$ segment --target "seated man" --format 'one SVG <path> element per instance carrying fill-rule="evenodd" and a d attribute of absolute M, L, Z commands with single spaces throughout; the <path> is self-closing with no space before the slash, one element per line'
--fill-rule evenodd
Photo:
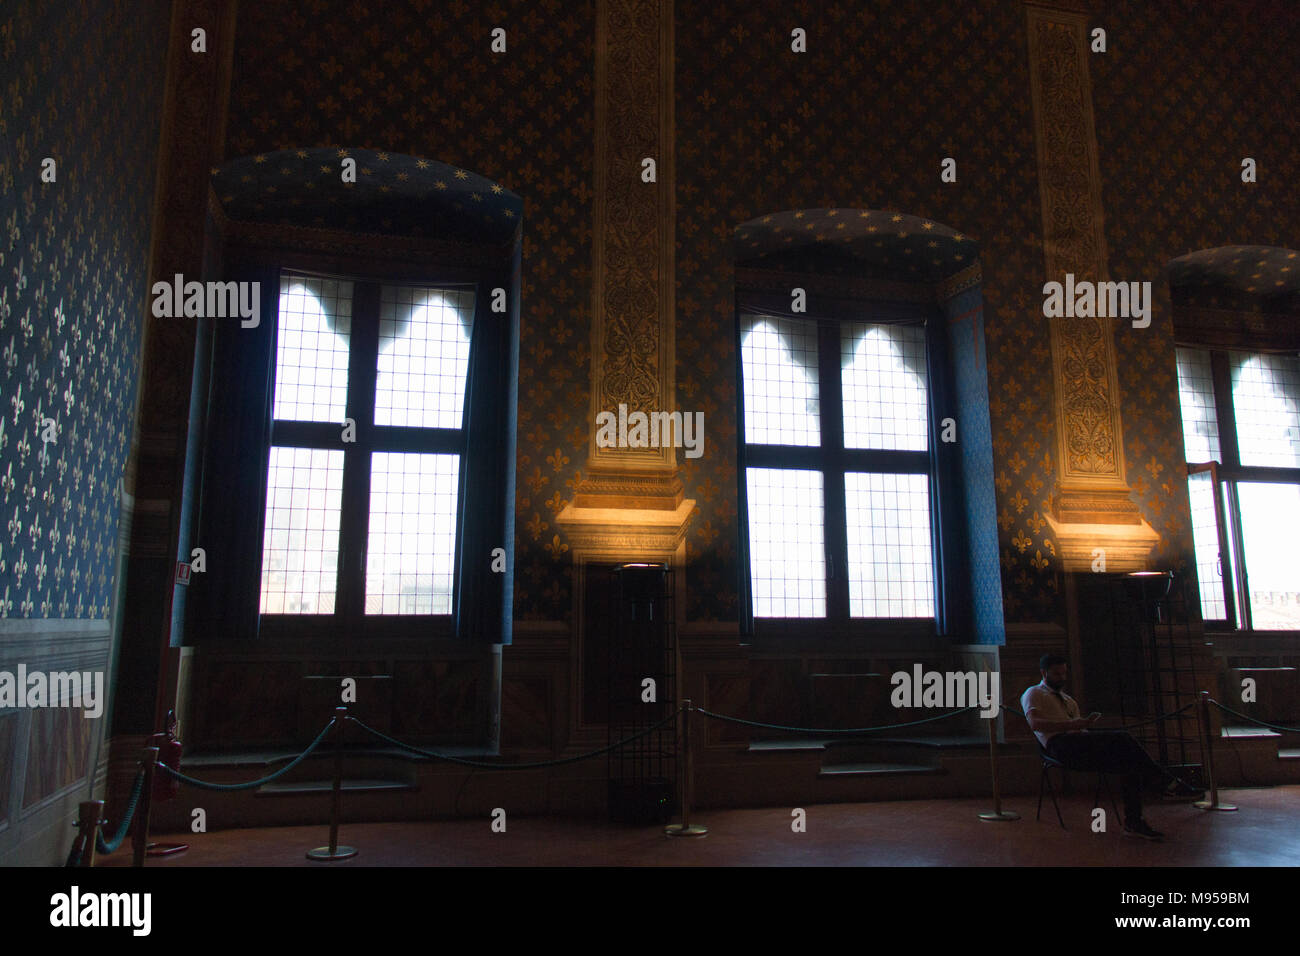
<path fill-rule="evenodd" d="M 1067 676 L 1067 660 L 1058 654 L 1045 654 L 1040 660 L 1042 682 L 1027 689 L 1021 697 L 1021 706 L 1030 726 L 1049 756 L 1073 770 L 1123 773 L 1123 791 L 1125 811 L 1124 834 L 1151 840 L 1161 840 L 1163 835 L 1149 826 L 1142 816 L 1142 779 L 1144 774 L 1156 774 L 1173 779 L 1180 787 L 1187 787 L 1156 764 L 1135 739 L 1125 731 L 1089 730 L 1101 715 L 1095 712 L 1082 718 L 1075 700 L 1062 692 Z"/>

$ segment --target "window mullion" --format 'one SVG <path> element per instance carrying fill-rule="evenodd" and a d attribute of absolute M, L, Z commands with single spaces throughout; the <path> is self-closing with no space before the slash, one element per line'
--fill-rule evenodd
<path fill-rule="evenodd" d="M 1211 464 L 1208 469 L 1210 473 L 1219 551 L 1220 587 L 1224 601 L 1225 615 L 1230 628 L 1236 628 L 1238 620 L 1238 613 L 1234 596 L 1234 579 L 1236 564 L 1233 559 L 1233 551 L 1229 544 L 1228 535 L 1229 522 L 1225 513 L 1222 487 L 1217 465 Z"/>
<path fill-rule="evenodd" d="M 1300 484 L 1300 469 L 1266 466 L 1245 466 L 1234 468 L 1225 466 L 1218 469 L 1220 479 L 1227 481 L 1253 482 L 1283 484 Z"/>
<path fill-rule="evenodd" d="M 930 458 L 928 452 L 910 451 L 888 451 L 872 449 L 847 449 L 843 451 L 844 469 L 848 471 L 893 474 L 930 474 Z"/>
<path fill-rule="evenodd" d="M 1236 594 L 1235 607 L 1240 628 L 1248 631 L 1253 629 L 1252 611 L 1250 605 L 1245 553 L 1244 533 L 1242 528 L 1240 507 L 1236 481 L 1225 481 L 1224 486 L 1227 501 L 1226 505 L 1229 515 L 1229 532 L 1232 537 L 1232 554 L 1236 557 L 1233 562 L 1232 585 Z"/>
<path fill-rule="evenodd" d="M 1231 534 L 1233 546 L 1224 552 L 1224 560 L 1230 565 L 1229 573 L 1224 575 L 1225 599 L 1235 625 L 1244 629 L 1250 629 L 1250 611 L 1247 593 L 1244 589 L 1244 554 L 1235 481 L 1228 477 L 1220 484 L 1220 473 L 1215 473 L 1216 516 L 1227 519 L 1221 539 L 1221 545 Z M 1211 351 L 1211 367 L 1220 440 L 1220 452 L 1225 472 L 1230 476 L 1240 468 L 1240 456 L 1232 394 L 1229 356 L 1224 351 Z M 1226 505 L 1227 515 L 1221 514 Z"/>
<path fill-rule="evenodd" d="M 372 451 L 384 452 L 443 453 L 464 455 L 466 451 L 465 429 L 399 427 L 395 426 L 372 426 L 369 445 Z"/>
<path fill-rule="evenodd" d="M 1235 410 L 1232 399 L 1231 376 L 1228 353 L 1214 350 L 1211 354 L 1211 362 L 1215 401 L 1220 440 L 1220 452 L 1223 464 L 1229 470 L 1240 467 L 1239 445 L 1236 428 Z"/>
<path fill-rule="evenodd" d="M 338 593 L 338 618 L 345 626 L 359 624 L 364 615 L 366 559 L 370 488 L 370 465 L 375 438 L 374 409 L 377 368 L 379 316 L 379 287 L 377 283 L 359 282 L 354 287 L 353 318 L 349 362 L 347 416 L 354 424 L 355 441 L 344 442 L 345 464 L 340 529 L 341 563 Z"/>
<path fill-rule="evenodd" d="M 749 467 L 786 468 L 809 470 L 819 470 L 823 468 L 824 456 L 821 447 L 761 445 L 745 445 L 745 465 Z"/>
<path fill-rule="evenodd" d="M 828 565 L 827 598 L 827 619 L 836 622 L 847 622 L 849 618 L 848 560 L 845 476 L 846 459 L 844 447 L 843 404 L 842 397 L 840 324 L 835 322 L 820 322 L 819 327 L 819 400 L 825 518 L 825 546 Z"/>

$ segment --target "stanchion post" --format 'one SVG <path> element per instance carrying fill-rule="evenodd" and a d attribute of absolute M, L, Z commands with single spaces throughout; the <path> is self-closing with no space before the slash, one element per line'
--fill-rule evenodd
<path fill-rule="evenodd" d="M 82 853 L 76 864 L 79 867 L 93 867 L 100 824 L 103 816 L 104 800 L 92 800 L 79 803 L 79 815 L 77 825 L 80 835 L 78 839 L 82 846 Z"/>
<path fill-rule="evenodd" d="M 691 726 L 690 715 L 693 708 L 691 699 L 684 699 L 680 731 L 682 742 L 682 769 L 680 791 L 682 823 L 665 826 L 665 833 L 670 836 L 702 836 L 708 833 L 708 827 L 690 824 L 690 812 L 693 793 L 693 764 L 691 744 Z"/>
<path fill-rule="evenodd" d="M 1200 705 L 1198 713 L 1202 731 L 1205 765 L 1210 799 L 1194 801 L 1193 806 L 1203 810 L 1234 811 L 1238 809 L 1236 805 L 1224 804 L 1219 801 L 1217 785 L 1214 772 L 1213 751 L 1213 726 L 1211 718 L 1209 693 L 1203 690 L 1200 695 Z"/>
<path fill-rule="evenodd" d="M 1012 811 L 1003 811 L 1001 806 L 999 777 L 998 772 L 996 724 L 997 716 L 985 718 L 988 727 L 994 807 L 993 811 L 980 813 L 979 818 L 984 821 L 991 822 L 1008 822 L 1020 819 L 1020 815 Z"/>
<path fill-rule="evenodd" d="M 133 867 L 143 867 L 147 850 L 150 821 L 151 805 L 159 748 L 152 746 L 144 748 L 142 760 L 144 775 L 141 793 L 136 807 L 133 837 Z"/>
<path fill-rule="evenodd" d="M 340 819 L 343 766 L 343 750 L 345 726 L 347 718 L 347 708 L 340 706 L 335 709 L 333 721 L 334 725 L 335 769 L 331 795 L 330 831 L 330 841 L 328 847 L 318 847 L 308 851 L 306 855 L 308 859 L 319 860 L 335 860 L 346 859 L 356 855 L 358 851 L 351 846 L 338 846 L 338 831 Z"/>

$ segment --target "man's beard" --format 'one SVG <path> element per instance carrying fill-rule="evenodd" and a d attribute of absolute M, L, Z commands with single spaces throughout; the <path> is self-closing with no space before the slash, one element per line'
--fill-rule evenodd
<path fill-rule="evenodd" d="M 1045 679 L 1045 682 L 1048 687 L 1054 691 L 1058 691 L 1065 686 L 1066 682 L 1065 680 L 1053 681 Z"/>

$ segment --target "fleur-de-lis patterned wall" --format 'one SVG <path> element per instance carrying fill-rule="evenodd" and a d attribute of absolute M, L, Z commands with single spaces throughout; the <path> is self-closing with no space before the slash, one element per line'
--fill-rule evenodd
<path fill-rule="evenodd" d="M 436 160 L 485 178 L 523 197 L 523 303 L 520 355 L 515 617 L 559 620 L 570 615 L 570 556 L 554 522 L 583 476 L 589 427 L 590 264 L 593 166 L 593 43 L 595 12 L 593 0 L 510 0 L 492 7 L 466 1 L 411 0 L 371 5 L 314 1 L 289 8 L 275 4 L 241 4 L 236 39 L 236 62 L 226 155 L 230 158 L 287 149 L 354 144 Z M 485 73 L 483 52 L 492 28 L 505 25 L 509 52 Z"/>
<path fill-rule="evenodd" d="M 733 619 L 735 574 L 734 347 L 731 265 L 722 237 L 739 223 L 779 210 L 828 206 L 896 210 L 942 222 L 973 237 L 980 249 L 1004 606 L 1008 622 L 1052 621 L 1063 617 L 1059 556 L 1045 517 L 1056 474 L 1050 342 L 1042 310 L 1043 238 L 1024 2 L 939 4 L 918 0 L 885 4 L 725 1 L 677 6 L 678 388 L 683 407 L 704 410 L 716 452 L 685 465 L 686 494 L 699 502 L 692 536 L 691 615 Z M 1300 102 L 1300 75 L 1274 67 L 1298 35 L 1294 7 L 1276 0 L 1235 4 L 1229 16 L 1218 3 L 1125 1 L 1092 5 L 1109 38 L 1109 50 L 1089 60 L 1111 278 L 1152 281 L 1156 299 L 1151 328 L 1118 327 L 1116 341 L 1128 479 L 1141 514 L 1163 537 L 1151 560 L 1156 567 L 1187 567 L 1190 548 L 1166 262 L 1193 250 L 1240 242 L 1294 247 L 1297 234 L 1297 128 L 1275 104 Z M 1252 155 L 1271 176 L 1247 187 L 1240 180 L 1241 158 Z M 807 30 L 810 54 L 790 54 L 790 28 Z M 940 183 L 942 158 L 957 158 L 957 183 Z"/>
<path fill-rule="evenodd" d="M 675 4 L 677 407 L 705 413 L 708 452 L 681 465 L 686 494 L 699 508 L 688 534 L 687 611 L 693 621 L 737 619 L 736 398 L 731 240 L 738 224 L 781 210 L 849 207 L 897 212 L 947 224 L 975 239 L 980 249 L 1003 590 L 1008 621 L 1047 621 L 1061 617 L 1060 561 L 1045 518 L 1056 472 L 1050 341 L 1042 314 L 1043 238 L 1024 2 L 979 3 L 722 0 Z M 490 8 L 464 1 L 399 0 L 381 5 L 310 0 L 289 8 L 274 3 L 241 5 L 226 156 L 349 143 L 429 157 L 481 174 L 522 196 L 525 212 L 517 499 L 516 617 L 562 619 L 570 616 L 570 554 L 555 521 L 583 476 L 588 438 L 594 2 L 505 0 Z M 1118 1 L 1095 5 L 1110 48 L 1089 60 L 1111 278 L 1152 281 L 1157 299 L 1150 329 L 1118 328 L 1115 341 L 1129 481 L 1142 516 L 1162 535 L 1155 565 L 1185 566 L 1190 549 L 1165 263 L 1191 251 L 1236 243 L 1295 246 L 1297 130 L 1280 104 L 1296 102 L 1300 74 L 1286 69 L 1297 21 L 1287 0 L 1241 0 L 1228 16 L 1220 3 Z M 511 53 L 497 62 L 485 61 L 480 48 L 494 26 L 507 26 Z M 1240 160 L 1248 154 L 1258 160 L 1261 180 L 1247 189 L 1240 181 Z M 808 54 L 790 52 L 790 29 L 807 30 Z M 940 182 L 941 160 L 957 158 L 957 183 Z"/>
<path fill-rule="evenodd" d="M 0 617 L 105 618 L 110 614 L 117 554 L 119 484 L 130 445 L 137 383 L 140 330 L 147 290 L 147 265 L 169 4 L 151 0 L 142 3 L 6 4 L 0 52 L 0 415 Z M 41 165 L 46 156 L 55 160 L 55 182 L 41 182 Z"/>

